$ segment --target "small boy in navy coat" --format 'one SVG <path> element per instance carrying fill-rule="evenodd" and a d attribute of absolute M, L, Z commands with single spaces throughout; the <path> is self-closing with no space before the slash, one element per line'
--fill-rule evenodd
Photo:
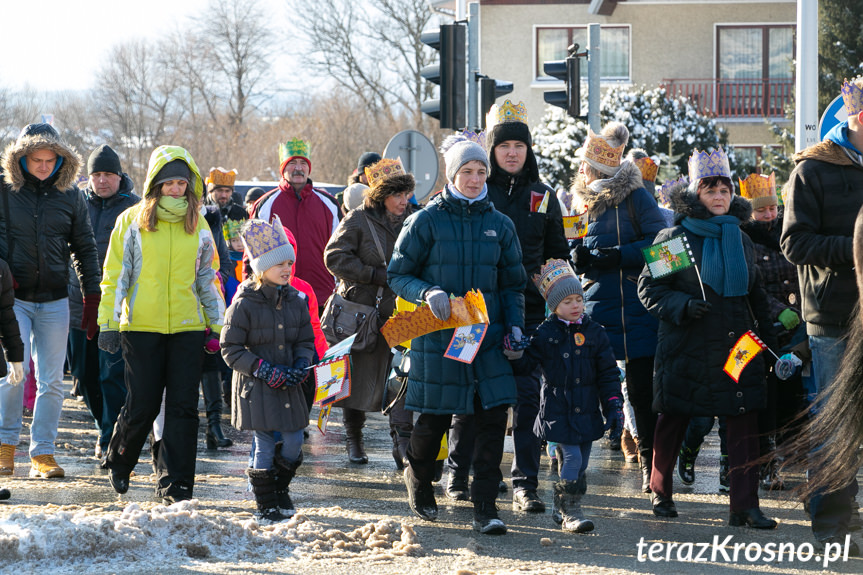
<path fill-rule="evenodd" d="M 605 429 L 611 427 L 618 436 L 624 428 L 619 374 L 612 348 L 604 328 L 584 314 L 583 290 L 580 281 L 565 260 L 548 260 L 533 279 L 552 312 L 534 333 L 523 356 L 516 359 L 512 352 L 507 353 L 517 374 L 531 372 L 538 364 L 543 374 L 540 398 L 540 407 L 534 429 L 539 437 L 558 444 L 562 454 L 559 473 L 560 481 L 555 483 L 552 518 L 566 531 L 582 533 L 593 530 L 593 522 L 584 518 L 580 504 L 587 487 L 585 474 L 593 441 L 602 437 Z"/>

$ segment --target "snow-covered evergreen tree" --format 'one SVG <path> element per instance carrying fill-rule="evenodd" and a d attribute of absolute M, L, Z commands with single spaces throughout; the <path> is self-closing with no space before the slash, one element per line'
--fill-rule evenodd
<path fill-rule="evenodd" d="M 606 91 L 600 103 L 600 122 L 602 126 L 612 121 L 620 121 L 627 126 L 631 134 L 627 150 L 633 147 L 642 148 L 655 160 L 661 162 L 658 180 L 673 179 L 687 172 L 687 160 L 694 149 L 707 150 L 721 146 L 728 153 L 732 171 L 737 173 L 737 162 L 732 149 L 727 146 L 727 132 L 716 125 L 715 119 L 703 113 L 686 97 L 668 98 L 665 88 L 630 87 L 613 87 Z M 540 172 L 548 184 L 558 190 L 568 187 L 579 163 L 576 153 L 586 139 L 588 126 L 585 121 L 572 119 L 560 108 L 547 106 L 545 115 L 533 130 L 534 147 L 538 158 Z"/>

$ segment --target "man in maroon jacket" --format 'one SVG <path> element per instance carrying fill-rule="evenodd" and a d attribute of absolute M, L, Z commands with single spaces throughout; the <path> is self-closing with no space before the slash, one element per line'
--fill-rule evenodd
<path fill-rule="evenodd" d="M 310 178 L 311 164 L 308 143 L 295 138 L 279 146 L 281 176 L 278 187 L 264 196 L 254 205 L 253 217 L 269 221 L 277 214 L 283 223 L 294 235 L 297 241 L 295 274 L 310 283 L 321 306 L 327 301 L 335 286 L 335 280 L 324 265 L 323 254 L 325 246 L 339 222 L 338 202 L 327 192 L 314 186 Z"/>

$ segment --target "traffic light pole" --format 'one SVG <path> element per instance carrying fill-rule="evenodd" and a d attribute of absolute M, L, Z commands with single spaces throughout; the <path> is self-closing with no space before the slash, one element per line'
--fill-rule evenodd
<path fill-rule="evenodd" d="M 601 61 L 600 42 L 600 24 L 596 23 L 588 24 L 588 123 L 590 127 L 595 133 L 599 133 L 601 129 L 600 122 L 600 65 Z"/>
<path fill-rule="evenodd" d="M 469 8 L 468 27 L 468 71 L 467 75 L 468 83 L 468 121 L 467 126 L 470 130 L 478 131 L 480 123 L 478 119 L 478 90 L 480 65 L 479 64 L 479 2 L 471 2 L 468 7 Z"/>

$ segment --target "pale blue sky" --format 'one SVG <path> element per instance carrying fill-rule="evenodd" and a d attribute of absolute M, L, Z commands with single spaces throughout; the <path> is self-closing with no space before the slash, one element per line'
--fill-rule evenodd
<path fill-rule="evenodd" d="M 18 89 L 28 86 L 37 90 L 78 90 L 92 88 L 97 81 L 96 74 L 111 46 L 129 39 L 154 37 L 187 23 L 187 16 L 206 18 L 206 0 L 3 0 L 0 12 L 0 86 Z M 278 0 L 261 0 L 264 7 L 270 7 L 271 23 L 277 27 L 282 26 L 285 19 L 285 2 Z M 290 65 L 288 57 L 274 58 L 274 67 L 277 75 Z"/>

